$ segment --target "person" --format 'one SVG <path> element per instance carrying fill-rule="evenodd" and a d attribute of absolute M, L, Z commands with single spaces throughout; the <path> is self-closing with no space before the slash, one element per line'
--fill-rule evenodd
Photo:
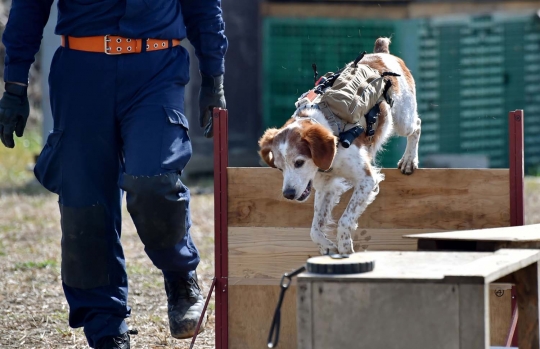
<path fill-rule="evenodd" d="M 74 328 L 83 327 L 89 346 L 95 348 L 130 348 L 130 335 L 125 320 L 132 313 L 127 301 L 128 282 L 121 240 L 121 203 L 125 193 L 127 207 L 148 257 L 163 274 L 171 336 L 175 338 L 189 338 L 193 336 L 204 306 L 204 298 L 195 272 L 201 257 L 190 235 L 190 191 L 180 177 L 192 155 L 188 121 L 184 113 L 184 91 L 189 79 L 189 53 L 181 44 L 186 37 L 193 46 L 202 80 L 199 92 L 199 125 L 207 138 L 213 137 L 211 110 L 215 107 L 226 108 L 223 85 L 225 54 L 228 46 L 220 0 L 59 0 L 55 33 L 63 38 L 53 57 L 49 77 L 50 99 L 54 125 L 38 158 L 34 170 L 37 180 L 48 190 L 58 195 L 61 218 L 61 275 L 63 290 L 69 306 L 69 325 Z M 44 28 L 48 20 L 53 0 L 13 0 L 2 40 L 6 50 L 4 73 L 5 91 L 0 101 L 0 138 L 5 147 L 11 148 L 15 146 L 13 134 L 22 138 L 29 112 L 27 90 L 29 69 L 39 49 Z M 206 315 L 200 328 L 205 327 Z"/>

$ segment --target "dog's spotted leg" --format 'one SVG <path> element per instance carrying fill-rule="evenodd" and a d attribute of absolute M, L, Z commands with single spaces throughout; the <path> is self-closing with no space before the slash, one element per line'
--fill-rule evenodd
<path fill-rule="evenodd" d="M 359 218 L 369 204 L 374 200 L 378 193 L 378 183 L 376 183 L 373 177 L 366 177 L 365 180 L 355 186 L 349 202 L 345 211 L 341 217 L 338 224 L 337 237 L 338 241 L 337 245 L 339 254 L 349 254 L 354 253 L 352 237 L 352 233 L 357 229 Z"/>
<path fill-rule="evenodd" d="M 407 144 L 406 149 L 402 158 L 398 163 L 398 167 L 402 173 L 408 175 L 413 174 L 414 170 L 418 168 L 418 146 L 421 133 L 421 120 L 417 117 L 416 126 L 414 130 L 411 134 L 407 136 Z"/>
<path fill-rule="evenodd" d="M 338 248 L 332 241 L 328 239 L 326 233 L 330 231 L 329 225 L 332 220 L 331 215 L 332 210 L 336 203 L 335 191 L 334 193 L 329 186 L 330 180 L 326 179 L 314 180 L 315 193 L 314 212 L 310 236 L 313 242 L 318 245 L 321 255 L 328 254 L 334 254 L 338 252 Z"/>

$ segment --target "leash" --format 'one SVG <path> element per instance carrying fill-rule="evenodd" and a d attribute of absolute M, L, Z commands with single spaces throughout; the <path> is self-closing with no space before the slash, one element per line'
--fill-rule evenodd
<path fill-rule="evenodd" d="M 283 274 L 280 284 L 281 290 L 278 302 L 275 311 L 271 326 L 270 332 L 268 338 L 268 348 L 276 348 L 279 340 L 280 323 L 281 315 L 281 308 L 284 296 L 290 285 L 292 281 L 292 278 L 296 276 L 307 269 L 305 265 L 289 273 Z M 275 330 L 275 336 L 273 341 L 272 339 L 273 335 Z"/>
<path fill-rule="evenodd" d="M 198 322 L 197 325 L 194 336 L 193 335 L 192 340 L 189 348 L 192 349 L 194 346 L 196 340 L 199 333 L 199 330 L 204 316 L 210 299 L 214 288 L 216 284 L 217 279 L 218 278 L 214 277 L 207 297 L 205 303 L 204 307 Z"/>

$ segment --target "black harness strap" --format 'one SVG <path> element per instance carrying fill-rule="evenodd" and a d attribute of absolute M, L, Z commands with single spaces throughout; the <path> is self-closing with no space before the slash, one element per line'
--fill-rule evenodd
<path fill-rule="evenodd" d="M 383 95 L 387 103 L 391 106 L 393 106 L 393 100 L 392 98 L 388 96 L 388 91 L 392 84 L 391 80 L 386 80 L 385 83 L 384 92 L 383 90 Z M 383 77 L 388 76 L 401 76 L 401 75 L 396 73 L 390 72 L 384 72 L 380 75 Z"/>
<path fill-rule="evenodd" d="M 361 62 L 361 60 L 367 52 L 365 51 L 363 52 L 358 56 L 357 57 L 354 62 L 353 64 L 355 68 L 360 60 Z"/>
<path fill-rule="evenodd" d="M 370 137 L 374 135 L 376 130 L 372 128 L 377 122 L 380 111 L 380 107 L 378 103 L 365 115 L 366 121 L 366 134 L 369 138 Z"/>
<path fill-rule="evenodd" d="M 317 67 L 316 63 L 312 63 L 312 67 L 314 72 L 314 84 L 318 83 L 317 82 L 317 78 L 319 74 L 318 75 Z"/>

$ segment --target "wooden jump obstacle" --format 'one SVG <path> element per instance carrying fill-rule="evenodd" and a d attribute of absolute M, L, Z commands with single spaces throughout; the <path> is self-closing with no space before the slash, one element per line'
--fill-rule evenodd
<path fill-rule="evenodd" d="M 227 110 L 215 109 L 213 115 L 214 128 L 215 250 L 216 349 L 245 349 L 265 347 L 269 329 L 279 293 L 279 283 L 281 276 L 303 264 L 308 258 L 319 254 L 309 235 L 313 209 L 313 195 L 306 203 L 297 203 L 286 200 L 281 195 L 282 173 L 270 168 L 228 168 Z M 379 195 L 360 218 L 358 230 L 354 234 L 354 251 L 417 251 L 416 239 L 403 239 L 403 235 L 449 231 L 515 226 L 524 224 L 523 201 L 523 111 L 509 112 L 510 169 L 420 169 L 410 176 L 403 175 L 396 169 L 383 169 L 386 179 L 381 183 Z M 509 334 L 512 312 L 512 292 L 496 293 L 494 285 L 490 297 L 490 312 L 491 345 L 504 345 Z M 296 291 L 293 283 L 283 304 L 279 348 L 296 348 L 297 338 L 296 311 Z M 346 206 L 351 194 L 346 192 L 332 214 L 337 219 Z"/>

